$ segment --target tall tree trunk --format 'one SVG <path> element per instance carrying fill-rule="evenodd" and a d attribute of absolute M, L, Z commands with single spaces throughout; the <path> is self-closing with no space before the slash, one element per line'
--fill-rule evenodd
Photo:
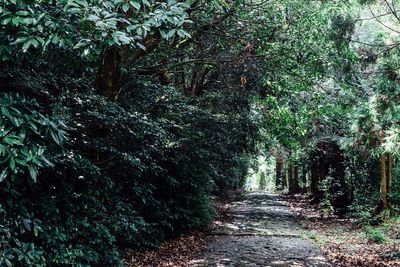
<path fill-rule="evenodd" d="M 283 158 L 281 155 L 278 155 L 277 159 L 276 157 L 276 189 L 278 190 L 282 190 L 284 185 L 284 183 L 283 178 L 284 180 L 283 173 L 283 169 L 284 163 Z"/>
<path fill-rule="evenodd" d="M 319 158 L 318 168 L 319 170 L 319 181 L 321 182 L 325 180 L 327 175 L 327 169 L 328 169 L 326 165 L 325 159 L 326 158 L 320 155 Z M 322 154 L 321 152 L 320 154 Z"/>
<path fill-rule="evenodd" d="M 350 203 L 350 195 L 347 184 L 345 179 L 346 173 L 346 159 L 343 152 L 340 148 L 339 145 L 332 141 L 329 146 L 329 154 L 327 158 L 327 162 L 329 162 L 329 174 L 331 178 L 330 192 L 332 197 L 331 202 L 336 214 L 344 214 L 347 210 L 347 208 Z"/>
<path fill-rule="evenodd" d="M 296 163 L 296 165 L 294 165 L 294 191 L 297 192 L 298 192 L 299 188 L 299 167 Z"/>
<path fill-rule="evenodd" d="M 303 190 L 307 188 L 307 169 L 306 164 L 303 163 L 302 168 L 302 188 Z M 305 191 L 307 191 L 306 189 Z"/>
<path fill-rule="evenodd" d="M 158 47 L 160 39 L 160 33 L 155 33 L 157 34 L 147 36 L 143 42 L 145 49 L 132 49 L 125 47 L 108 47 L 103 50 L 102 60 L 100 63 L 94 83 L 95 87 L 101 95 L 114 99 L 117 99 L 122 86 L 121 77 L 121 66 L 128 66 L 142 57 L 153 51 Z"/>
<path fill-rule="evenodd" d="M 291 161 L 289 164 L 288 171 L 288 185 L 289 185 L 288 189 L 289 193 L 293 193 L 295 189 L 294 186 L 294 165 Z"/>
<path fill-rule="evenodd" d="M 196 65 L 193 70 L 192 78 L 191 83 L 189 90 L 188 95 L 193 96 L 198 96 L 203 90 L 204 83 L 207 76 L 211 70 L 212 69 L 205 65 L 199 65 L 201 66 Z"/>
<path fill-rule="evenodd" d="M 287 170 L 287 165 L 285 161 L 283 167 L 284 168 L 283 175 L 284 173 L 283 188 L 288 188 L 289 184 L 289 176 Z"/>
<path fill-rule="evenodd" d="M 381 187 L 381 191 L 380 189 L 381 195 L 381 199 L 382 209 L 386 209 L 388 208 L 387 191 L 387 184 L 386 165 L 386 154 L 382 154 L 380 157 L 380 171 Z"/>
<path fill-rule="evenodd" d="M 185 71 L 183 66 L 179 66 L 178 65 L 177 70 L 175 73 L 175 84 L 182 89 L 183 93 L 186 89 L 186 86 Z"/>
<path fill-rule="evenodd" d="M 298 192 L 298 178 L 299 174 L 298 170 L 298 166 L 291 162 L 289 166 L 289 191 L 290 193 L 294 193 Z"/>
<path fill-rule="evenodd" d="M 390 193 L 392 192 L 392 183 L 393 177 L 392 179 L 393 167 L 393 157 L 391 153 L 388 153 L 387 156 L 388 163 L 387 170 L 388 168 L 387 179 L 387 192 Z"/>
<path fill-rule="evenodd" d="M 121 65 L 121 49 L 117 47 L 107 47 L 103 52 L 103 56 L 102 61 L 100 64 L 94 84 L 100 94 L 109 98 L 115 98 L 119 92 L 120 86 L 120 81 L 121 73 L 120 69 Z"/>
<path fill-rule="evenodd" d="M 319 193 L 319 176 L 318 169 L 319 171 L 318 162 L 316 158 L 312 158 L 311 162 L 311 183 L 310 187 L 311 191 L 314 195 Z"/>

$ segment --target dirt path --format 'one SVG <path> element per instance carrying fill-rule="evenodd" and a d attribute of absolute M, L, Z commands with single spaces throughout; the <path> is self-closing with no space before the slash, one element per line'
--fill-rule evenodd
<path fill-rule="evenodd" d="M 255 193 L 248 193 L 245 200 L 232 203 L 230 214 L 232 218 L 231 222 L 219 223 L 211 233 L 212 236 L 206 252 L 197 259 L 192 261 L 189 266 L 197 267 L 206 266 L 235 266 L 239 267 L 264 266 L 328 266 L 319 251 L 312 242 L 301 238 L 301 230 L 294 216 L 285 203 L 280 199 L 278 195 L 264 192 L 259 192 Z"/>

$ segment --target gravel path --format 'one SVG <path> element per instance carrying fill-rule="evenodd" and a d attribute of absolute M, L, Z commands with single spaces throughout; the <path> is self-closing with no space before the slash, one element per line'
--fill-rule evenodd
<path fill-rule="evenodd" d="M 292 213 L 287 206 L 285 202 L 280 199 L 279 195 L 265 192 L 258 192 L 254 193 L 248 193 L 244 201 L 232 202 L 230 214 L 233 219 L 229 222 L 219 223 L 211 233 L 212 237 L 207 250 L 202 256 L 197 259 L 192 261 L 189 266 L 195 267 L 218 266 L 216 267 L 229 266 L 247 267 L 258 266 L 328 266 L 318 249 L 311 241 L 301 238 L 301 229 Z"/>

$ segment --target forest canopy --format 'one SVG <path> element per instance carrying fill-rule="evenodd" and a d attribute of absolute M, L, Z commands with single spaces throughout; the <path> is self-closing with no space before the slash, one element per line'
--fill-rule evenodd
<path fill-rule="evenodd" d="M 158 247 L 160 242 L 194 229 L 205 229 L 214 216 L 213 199 L 243 187 L 250 168 L 257 169 L 259 155 L 275 161 L 274 189 L 286 189 L 290 192 L 309 192 L 312 202 L 325 203 L 338 214 L 362 214 L 370 219 L 399 205 L 397 160 L 399 153 L 399 46 L 400 18 L 398 1 L 222 0 L 157 1 L 152 0 L 0 0 L 0 265 L 13 266 L 101 266 L 122 265 L 127 250 Z"/>

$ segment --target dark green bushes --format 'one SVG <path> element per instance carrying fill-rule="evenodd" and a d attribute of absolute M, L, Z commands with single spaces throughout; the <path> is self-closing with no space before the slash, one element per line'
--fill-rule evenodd
<path fill-rule="evenodd" d="M 202 99 L 193 100 L 187 99 L 175 88 L 133 82 L 118 103 L 93 93 L 85 79 L 64 78 L 53 80 L 51 86 L 59 89 L 34 93 L 39 102 L 11 93 L 1 95 L 1 110 L 9 109 L 12 116 L 19 116 L 26 120 L 19 128 L 5 110 L 1 117 L 1 123 L 9 125 L 15 133 L 11 137 L 25 135 L 23 140 L 12 142 L 2 133 L 0 144 L 8 151 L 16 147 L 21 149 L 21 156 L 24 150 L 39 154 L 36 159 L 32 159 L 33 167 L 16 161 L 15 165 L 20 169 L 14 178 L 8 174 L 13 164 L 8 154 L 0 153 L 0 164 L 7 173 L 0 189 L 0 263 L 14 266 L 37 265 L 76 265 L 80 266 L 120 264 L 124 249 L 157 246 L 160 241 L 191 229 L 206 227 L 212 216 L 210 201 L 211 192 L 217 192 L 221 194 L 240 185 L 245 173 L 254 140 L 249 134 L 255 134 L 257 129 L 249 116 L 225 113 L 222 106 L 214 109 L 202 107 Z M 26 76 L 9 84 L 9 90 L 15 84 L 25 84 L 28 90 L 30 85 L 45 88 L 41 80 Z"/>
<path fill-rule="evenodd" d="M 190 19 L 199 17 L 201 23 L 211 23 L 222 14 L 231 12 L 225 6 L 209 5 L 208 1 L 192 4 L 211 8 L 210 12 L 191 7 L 192 3 L 137 1 L 131 6 L 123 2 L 69 1 L 5 1 L 1 15 L 0 48 L 0 109 L 0 178 L 0 265 L 27 266 L 108 266 L 121 264 L 125 249 L 141 249 L 145 247 L 157 247 L 162 240 L 178 235 L 188 230 L 206 227 L 212 217 L 211 198 L 213 194 L 222 195 L 242 184 L 258 134 L 257 124 L 250 112 L 250 90 L 237 81 L 238 74 L 231 70 L 238 67 L 228 64 L 225 72 L 234 78 L 229 85 L 216 66 L 198 66 L 205 69 L 201 93 L 187 96 L 189 80 L 199 71 L 193 64 L 182 65 L 183 75 L 179 80 L 174 65 L 197 57 L 198 36 L 189 42 L 183 57 L 176 57 L 168 47 L 175 48 L 177 43 L 189 41 L 191 25 L 202 28 Z M 243 50 L 240 44 L 235 50 L 224 49 L 216 54 L 225 57 L 228 53 L 235 57 Z M 167 73 L 161 82 L 157 79 L 164 66 Z M 223 26 L 228 16 L 215 26 Z M 208 46 L 214 46 L 215 42 L 205 40 Z M 3 124 L 12 130 L 3 131 Z M 213 59 L 216 55 L 201 55 Z M 7 104 L 8 99 L 14 99 L 11 104 Z M 16 116 L 21 122 L 12 120 Z"/>

